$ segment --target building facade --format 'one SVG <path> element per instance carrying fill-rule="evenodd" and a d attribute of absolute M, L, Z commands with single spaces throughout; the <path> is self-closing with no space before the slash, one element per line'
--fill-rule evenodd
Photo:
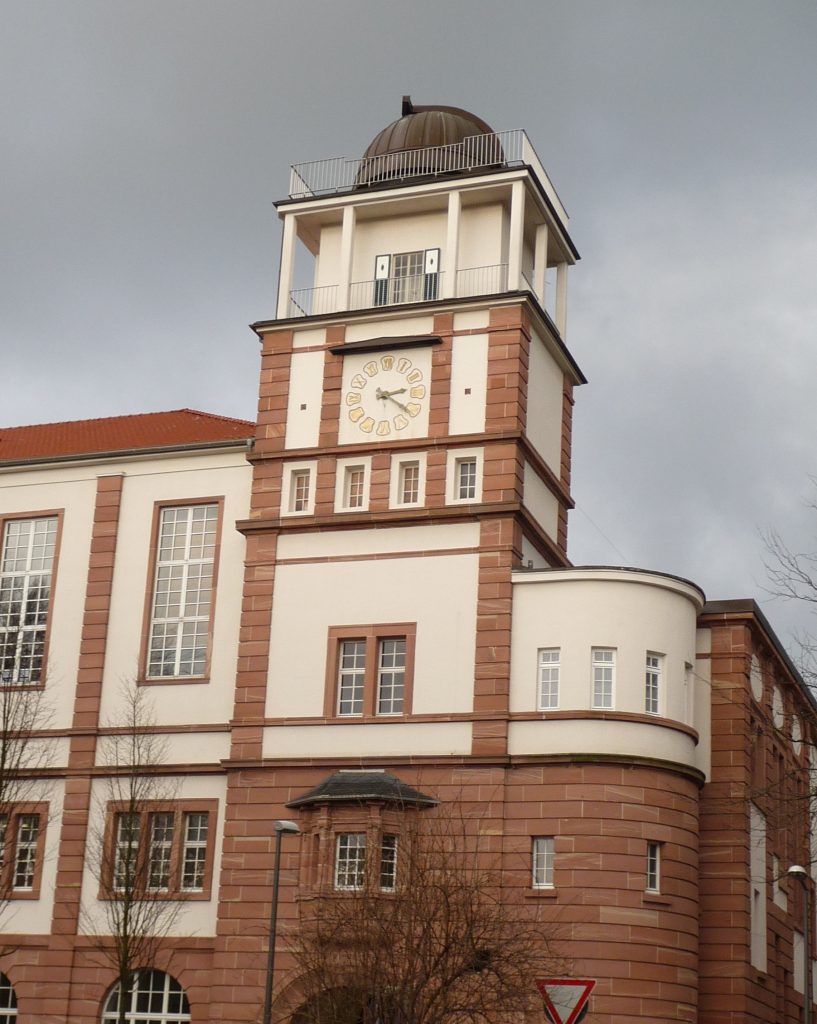
<path fill-rule="evenodd" d="M 641 569 L 571 566 L 567 545 L 574 390 L 585 381 L 566 344 L 567 278 L 577 254 L 563 206 L 524 132 L 496 132 L 465 110 L 415 107 L 406 98 L 401 118 L 377 135 L 362 159 L 295 166 L 288 198 L 278 204 L 284 239 L 275 318 L 254 324 L 263 357 L 255 424 L 186 411 L 0 431 L 0 669 L 5 694 L 46 694 L 51 716 L 31 731 L 49 748 L 22 800 L 10 787 L 4 817 L 5 955 L 0 962 L 0 1024 L 21 1020 L 86 1022 L 115 1019 L 117 978 L 104 939 L 129 854 L 147 867 L 152 891 L 175 910 L 139 976 L 130 1019 L 164 1022 L 258 1021 L 264 993 L 275 820 L 296 819 L 302 836 L 285 840 L 275 1012 L 279 1020 L 299 1009 L 289 947 L 309 892 L 355 888 L 361 848 L 395 848 L 406 809 L 426 802 L 475 814 L 512 900 L 558 923 L 561 946 L 575 976 L 597 980 L 587 1019 L 609 1024 L 639 1021 L 792 1022 L 801 1018 L 806 981 L 805 887 L 785 874 L 792 863 L 811 865 L 809 793 L 817 717 L 808 691 L 753 601 L 711 602 L 689 581 Z M 163 740 L 162 756 L 136 774 L 160 780 L 138 806 L 124 804 L 114 782 L 127 773 L 116 738 L 127 734 L 134 692 L 150 696 L 135 732 Z M 296 279 L 304 258 L 312 263 L 309 282 Z"/>

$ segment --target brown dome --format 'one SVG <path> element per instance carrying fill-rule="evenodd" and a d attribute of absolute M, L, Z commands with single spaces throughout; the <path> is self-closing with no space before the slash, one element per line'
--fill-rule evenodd
<path fill-rule="evenodd" d="M 364 159 L 407 150 L 455 144 L 475 135 L 493 134 L 492 129 L 479 117 L 463 109 L 444 106 L 414 106 L 408 96 L 403 99 L 403 115 L 378 133 L 366 149 Z"/>
<path fill-rule="evenodd" d="M 377 134 L 365 151 L 355 183 L 359 187 L 412 177 L 460 172 L 468 166 L 481 167 L 502 164 L 504 157 L 501 145 L 490 127 L 481 118 L 460 108 L 443 106 L 414 106 L 406 95 L 403 99 L 402 116 Z M 486 140 L 479 140 L 483 136 L 491 136 Z"/>

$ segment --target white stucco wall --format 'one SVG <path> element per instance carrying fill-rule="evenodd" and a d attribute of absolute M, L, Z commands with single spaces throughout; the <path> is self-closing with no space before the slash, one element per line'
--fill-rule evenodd
<path fill-rule="evenodd" d="M 453 435 L 483 432 L 485 427 L 485 417 L 487 382 L 488 338 L 487 334 L 455 336 L 453 340 L 450 388 L 449 433 Z"/>
<path fill-rule="evenodd" d="M 536 333 L 531 332 L 526 433 L 531 443 L 557 477 L 561 475 L 562 421 L 563 405 L 563 372 L 547 350 L 542 340 Z"/>
<path fill-rule="evenodd" d="M 704 769 L 705 763 L 692 738 L 662 723 L 665 718 L 701 731 L 709 712 L 708 701 L 699 701 L 690 714 L 689 686 L 694 684 L 694 673 L 687 666 L 695 666 L 696 618 L 702 602 L 698 590 L 683 581 L 653 573 L 608 569 L 579 569 L 514 574 L 510 702 L 512 712 L 533 712 L 538 710 L 538 651 L 542 648 L 560 649 L 559 713 L 592 711 L 592 647 L 615 649 L 615 673 L 613 711 L 645 715 L 645 658 L 648 651 L 662 656 L 661 694 L 655 724 L 604 721 L 592 717 L 573 721 L 512 723 L 511 753 L 540 753 L 548 751 L 603 752 L 674 759 Z"/>
<path fill-rule="evenodd" d="M 235 530 L 235 522 L 248 514 L 252 471 L 240 451 L 171 460 L 153 459 L 129 465 L 125 471 L 110 612 L 110 620 L 101 709 L 101 722 L 115 722 L 122 716 L 122 685 L 138 676 L 140 647 L 151 556 L 151 533 L 155 504 L 178 504 L 205 497 L 224 498 L 209 681 L 163 682 L 150 688 L 157 722 L 171 724 L 225 722 L 232 714 L 243 575 L 244 538 Z"/>
<path fill-rule="evenodd" d="M 217 920 L 217 902 L 224 828 L 224 813 L 227 783 L 224 776 L 181 776 L 163 778 L 156 796 L 161 799 L 170 793 L 173 801 L 198 800 L 217 800 L 216 820 L 210 819 L 210 827 L 215 827 L 211 896 L 210 900 L 196 899 L 184 900 L 166 933 L 171 936 L 215 936 Z M 101 855 L 99 837 L 103 832 L 109 802 L 117 797 L 103 777 L 94 781 L 92 788 L 92 805 L 89 828 L 89 840 L 82 880 L 81 903 L 81 919 L 85 934 L 110 934 L 110 928 L 106 920 L 104 903 L 98 899 L 100 860 Z"/>
<path fill-rule="evenodd" d="M 287 449 L 317 446 L 319 438 L 323 393 L 324 355 L 322 351 L 293 352 L 291 363 L 291 373 L 289 382 L 285 444 Z"/>
<path fill-rule="evenodd" d="M 537 520 L 542 528 L 553 540 L 557 539 L 559 504 L 556 498 L 529 463 L 524 464 L 524 489 L 523 500 L 524 504 Z"/>

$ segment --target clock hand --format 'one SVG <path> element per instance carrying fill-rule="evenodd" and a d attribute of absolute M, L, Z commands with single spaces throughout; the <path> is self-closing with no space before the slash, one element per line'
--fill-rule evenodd
<path fill-rule="evenodd" d="M 405 393 L 407 388 L 404 388 L 388 391 L 378 388 L 375 395 L 376 399 L 385 399 L 392 398 L 393 395 Z"/>
<path fill-rule="evenodd" d="M 391 397 L 391 395 L 386 396 L 395 404 L 399 407 L 406 412 L 409 412 L 408 407 L 403 403 Z"/>

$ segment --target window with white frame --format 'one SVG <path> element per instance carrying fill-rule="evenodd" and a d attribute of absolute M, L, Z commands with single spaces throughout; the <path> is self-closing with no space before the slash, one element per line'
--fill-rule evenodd
<path fill-rule="evenodd" d="M 380 715 L 402 714 L 404 707 L 406 660 L 406 637 L 380 639 L 378 648 L 377 708 Z"/>
<path fill-rule="evenodd" d="M 371 716 L 393 716 L 409 714 L 411 710 L 416 623 L 398 623 L 330 628 L 327 669 L 327 690 L 324 707 L 327 716 L 341 718 Z"/>
<path fill-rule="evenodd" d="M 661 683 L 663 655 L 648 651 L 646 655 L 645 676 L 645 710 L 646 714 L 658 715 L 660 707 Z"/>
<path fill-rule="evenodd" d="M 373 305 L 381 305 L 434 300 L 438 295 L 440 249 L 429 249 L 376 256 Z"/>
<path fill-rule="evenodd" d="M 44 832 L 48 809 L 46 804 L 12 806 L 0 816 L 0 889 L 6 899 L 38 898 L 44 853 Z"/>
<path fill-rule="evenodd" d="M 402 454 L 393 455 L 391 463 L 390 490 L 389 502 L 391 507 L 416 507 L 422 505 L 425 500 L 425 475 L 426 457 L 425 453 L 408 454 Z"/>
<path fill-rule="evenodd" d="M 538 836 L 533 838 L 532 845 L 532 886 L 537 889 L 554 888 L 554 868 L 555 854 L 553 837 Z"/>
<path fill-rule="evenodd" d="M 342 716 L 363 715 L 366 670 L 366 656 L 367 644 L 365 639 L 353 639 L 340 642 L 338 665 L 338 714 Z"/>
<path fill-rule="evenodd" d="M 455 449 L 448 452 L 447 469 L 447 500 L 452 504 L 480 501 L 482 486 L 482 449 Z"/>
<path fill-rule="evenodd" d="M 366 833 L 341 833 L 336 836 L 335 888 L 339 890 L 358 890 L 364 887 L 366 868 Z"/>
<path fill-rule="evenodd" d="M 420 468 L 419 461 L 407 461 L 400 464 L 398 487 L 399 504 L 404 505 L 416 505 L 419 500 Z"/>
<path fill-rule="evenodd" d="M 385 891 L 395 891 L 397 878 L 397 859 L 398 837 L 393 834 L 386 834 L 382 835 L 381 850 L 380 877 L 380 890 Z"/>
<path fill-rule="evenodd" d="M 207 894 L 212 870 L 213 850 L 210 813 L 215 813 L 215 803 L 211 801 L 193 801 L 192 806 L 176 803 L 155 809 L 141 808 L 137 811 L 120 811 L 113 814 L 112 848 L 107 856 L 111 869 L 110 883 L 113 893 L 147 890 L 158 893 Z M 210 805 L 206 810 L 199 809 L 203 803 Z"/>
<path fill-rule="evenodd" d="M 41 680 L 58 521 L 56 516 L 8 520 L 4 525 L 0 561 L 0 685 L 25 685 L 37 683 Z"/>
<path fill-rule="evenodd" d="M 560 659 L 560 648 L 547 648 L 539 650 L 539 710 L 557 709 L 559 705 Z"/>
<path fill-rule="evenodd" d="M 289 511 L 293 513 L 309 512 L 311 491 L 311 470 L 307 468 L 293 470 L 290 477 L 290 490 Z"/>
<path fill-rule="evenodd" d="M 456 460 L 456 480 L 455 484 L 456 496 L 459 500 L 472 500 L 476 498 L 477 463 L 476 457 L 464 457 Z"/>
<path fill-rule="evenodd" d="M 369 504 L 369 487 L 371 460 L 367 458 L 356 460 L 338 460 L 336 468 L 335 493 L 335 511 L 363 511 L 367 509 Z"/>
<path fill-rule="evenodd" d="M 344 477 L 344 506 L 349 509 L 361 509 L 364 505 L 365 491 L 364 487 L 365 481 L 365 470 L 362 465 L 346 466 Z"/>
<path fill-rule="evenodd" d="M 163 508 L 160 513 L 147 670 L 147 677 L 204 676 L 208 653 L 213 579 L 219 508 L 214 503 L 188 506 Z"/>
<path fill-rule="evenodd" d="M 609 648 L 592 648 L 592 709 L 613 709 L 613 704 L 615 673 L 615 649 Z"/>
<path fill-rule="evenodd" d="M 0 1024 L 15 1024 L 18 1018 L 17 1013 L 17 1000 L 15 991 L 8 977 L 4 974 L 0 973 Z"/>
<path fill-rule="evenodd" d="M 155 969 L 143 969 L 136 972 L 130 993 L 125 996 L 125 1011 L 124 1020 L 129 1024 L 189 1024 L 191 1017 L 189 1001 L 180 984 L 168 974 Z M 120 1006 L 121 990 L 118 982 L 111 991 L 105 1003 L 102 1015 L 102 1024 L 116 1024 L 120 1019 Z"/>
<path fill-rule="evenodd" d="M 657 842 L 648 842 L 647 847 L 646 872 L 646 890 L 650 892 L 660 892 L 661 851 L 661 844 Z"/>

